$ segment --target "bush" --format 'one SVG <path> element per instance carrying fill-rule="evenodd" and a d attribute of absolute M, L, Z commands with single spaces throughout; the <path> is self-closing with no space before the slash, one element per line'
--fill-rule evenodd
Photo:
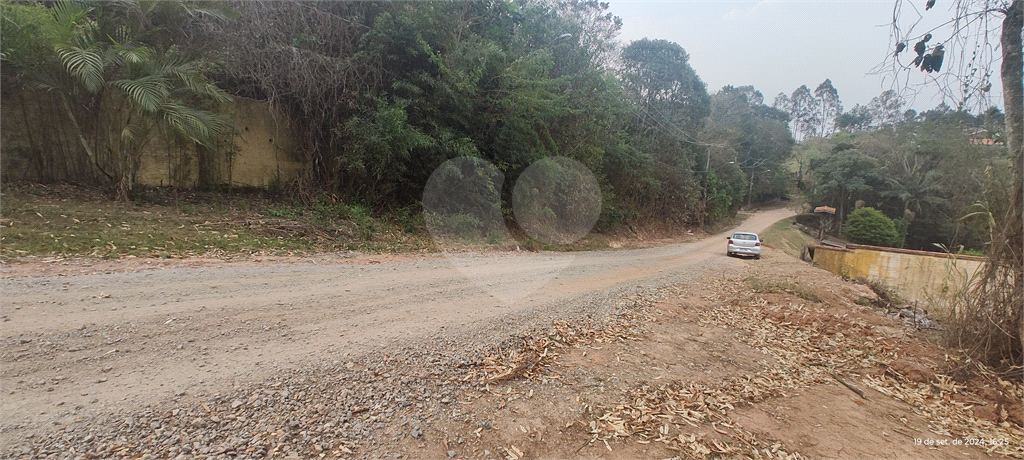
<path fill-rule="evenodd" d="M 795 222 L 810 228 L 818 228 L 820 221 L 820 215 L 813 213 L 802 213 L 795 216 Z"/>
<path fill-rule="evenodd" d="M 899 234 L 893 221 L 887 217 L 882 212 L 870 207 L 863 207 L 850 213 L 843 228 L 844 236 L 854 243 L 879 246 L 892 246 L 899 238 Z"/>
<path fill-rule="evenodd" d="M 484 236 L 485 232 L 485 225 L 478 216 L 466 213 L 450 214 L 441 214 L 428 211 L 424 213 L 425 222 L 434 237 L 446 237 L 450 238 L 474 240 Z"/>

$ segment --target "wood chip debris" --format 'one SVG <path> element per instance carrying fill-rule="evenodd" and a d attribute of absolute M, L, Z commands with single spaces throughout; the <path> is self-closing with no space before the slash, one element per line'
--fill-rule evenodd
<path fill-rule="evenodd" d="M 503 449 L 505 452 L 507 460 L 518 460 L 524 457 L 525 453 L 512 444 L 508 447 Z"/>

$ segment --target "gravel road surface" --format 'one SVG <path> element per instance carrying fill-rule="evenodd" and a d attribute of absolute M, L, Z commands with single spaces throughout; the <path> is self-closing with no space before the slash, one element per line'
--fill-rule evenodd
<path fill-rule="evenodd" d="M 167 401 L 213 395 L 327 362 L 351 367 L 366 355 L 431 343 L 468 349 L 576 315 L 597 314 L 614 308 L 619 300 L 713 268 L 742 270 L 749 262 L 726 257 L 724 233 L 697 242 L 633 250 L 556 253 L 461 254 L 456 257 L 429 256 L 413 260 L 364 265 L 307 261 L 284 264 L 269 262 L 190 268 L 169 268 L 89 275 L 4 277 L 0 330 L 1 452 L 7 452 L 31 436 L 43 437 L 87 419 L 134 410 Z M 782 209 L 758 212 L 738 229 L 758 232 L 793 213 Z"/>

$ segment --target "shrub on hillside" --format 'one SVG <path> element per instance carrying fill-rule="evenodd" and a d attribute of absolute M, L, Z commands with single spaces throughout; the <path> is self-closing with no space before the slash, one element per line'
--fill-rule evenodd
<path fill-rule="evenodd" d="M 795 222 L 796 222 L 805 226 L 814 228 L 818 228 L 820 221 L 820 215 L 813 213 L 803 213 L 795 216 Z"/>
<path fill-rule="evenodd" d="M 855 243 L 879 246 L 892 246 L 899 238 L 899 233 L 893 221 L 887 217 L 882 212 L 870 207 L 863 207 L 850 213 L 843 227 L 844 235 L 847 239 Z"/>

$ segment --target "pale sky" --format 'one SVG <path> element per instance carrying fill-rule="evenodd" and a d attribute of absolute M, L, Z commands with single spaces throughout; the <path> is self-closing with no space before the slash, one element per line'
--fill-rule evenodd
<path fill-rule="evenodd" d="M 624 20 L 619 39 L 624 44 L 642 38 L 663 39 L 679 43 L 691 56 L 691 65 L 713 93 L 730 84 L 734 86 L 752 85 L 764 94 L 766 104 L 771 105 L 778 92 L 790 94 L 801 85 L 807 85 L 812 91 L 827 78 L 831 79 L 846 110 L 858 103 L 865 105 L 885 90 L 892 89 L 892 75 L 869 75 L 891 52 L 890 31 L 894 2 L 890 0 L 860 0 L 838 1 L 809 0 L 717 1 L 679 0 L 609 0 L 611 12 Z M 911 1 L 915 4 L 904 14 L 904 20 L 915 19 L 918 13 L 911 9 L 916 3 L 924 20 L 917 30 L 922 31 L 949 18 L 948 0 L 938 0 L 937 6 L 928 12 L 923 11 L 925 0 Z M 933 87 L 919 93 L 910 108 L 922 111 L 933 108 L 942 101 Z M 1002 107 L 997 63 L 994 68 L 992 96 L 994 105 Z M 911 83 L 924 82 L 924 72 L 914 69 L 910 71 Z M 944 71 L 956 57 L 947 49 Z M 906 61 L 914 57 L 913 52 L 908 50 L 902 55 Z"/>

